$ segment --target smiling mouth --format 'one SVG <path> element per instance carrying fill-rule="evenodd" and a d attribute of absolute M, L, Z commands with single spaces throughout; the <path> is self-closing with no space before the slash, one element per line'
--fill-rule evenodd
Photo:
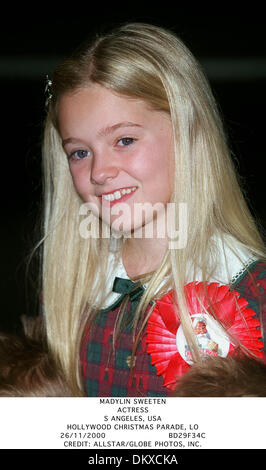
<path fill-rule="evenodd" d="M 100 197 L 105 200 L 112 202 L 120 199 L 127 195 L 128 195 L 136 191 L 137 187 L 133 187 L 129 188 L 124 188 L 117 190 L 114 191 L 110 193 L 102 194 Z"/>

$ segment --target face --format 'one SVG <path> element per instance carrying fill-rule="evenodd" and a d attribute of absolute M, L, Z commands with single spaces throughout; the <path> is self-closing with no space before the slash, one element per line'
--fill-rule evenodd
<path fill-rule="evenodd" d="M 206 324 L 204 322 L 200 321 L 199 321 L 196 326 L 194 330 L 196 334 L 196 335 L 203 334 L 207 333 Z"/>
<path fill-rule="evenodd" d="M 58 116 L 59 130 L 62 140 L 63 147 L 68 158 L 69 166 L 75 188 L 83 200 L 90 203 L 97 208 L 101 218 L 117 229 L 119 220 L 119 230 L 126 232 L 152 222 L 156 214 L 151 207 L 160 202 L 164 207 L 171 198 L 173 171 L 173 155 L 172 128 L 169 116 L 165 113 L 152 110 L 144 101 L 132 99 L 119 95 L 99 85 L 94 84 L 87 88 L 84 88 L 75 93 L 63 96 L 58 104 Z M 135 208 L 146 203 L 145 216 Z"/>

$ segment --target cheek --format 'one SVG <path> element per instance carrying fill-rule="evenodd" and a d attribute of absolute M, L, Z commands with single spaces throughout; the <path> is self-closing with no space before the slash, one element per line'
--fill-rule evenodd
<path fill-rule="evenodd" d="M 70 167 L 70 171 L 74 186 L 78 194 L 84 199 L 89 195 L 92 193 L 92 188 L 90 182 L 88 171 L 86 168 L 83 168 L 73 165 L 71 166 Z"/>
<path fill-rule="evenodd" d="M 157 140 L 154 144 L 146 145 L 139 154 L 134 156 L 131 161 L 131 166 L 132 170 L 146 178 L 150 177 L 152 179 L 163 177 L 169 178 L 170 174 L 170 153 L 169 144 L 162 141 L 162 142 Z"/>
<path fill-rule="evenodd" d="M 169 142 L 162 141 L 161 145 L 156 146 L 152 146 L 146 154 L 146 157 L 142 161 L 143 175 L 150 183 L 156 190 L 162 199 L 168 199 L 172 193 L 174 177 L 174 159 L 172 154 L 172 150 L 170 147 Z"/>

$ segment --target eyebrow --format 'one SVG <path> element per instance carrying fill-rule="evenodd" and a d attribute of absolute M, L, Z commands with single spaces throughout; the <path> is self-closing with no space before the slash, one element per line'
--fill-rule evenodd
<path fill-rule="evenodd" d="M 143 127 L 142 125 L 128 121 L 124 121 L 126 122 L 121 122 L 113 125 L 111 126 L 107 126 L 102 129 L 97 133 L 99 136 L 104 137 L 109 135 L 116 131 L 118 129 L 124 127 Z M 63 147 L 69 143 L 77 142 L 81 140 L 74 138 L 68 138 L 62 141 L 62 143 Z"/>
<path fill-rule="evenodd" d="M 139 124 L 127 121 L 123 122 L 122 122 L 112 125 L 113 126 L 108 126 L 102 129 L 98 132 L 98 135 L 102 136 L 106 136 L 109 135 L 118 129 L 122 127 L 144 127 Z"/>

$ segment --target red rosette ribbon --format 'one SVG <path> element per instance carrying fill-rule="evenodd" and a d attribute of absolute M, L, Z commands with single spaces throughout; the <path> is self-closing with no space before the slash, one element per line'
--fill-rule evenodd
<path fill-rule="evenodd" d="M 263 343 L 261 339 L 260 323 L 255 317 L 255 312 L 248 307 L 248 302 L 235 291 L 231 291 L 229 286 L 216 283 L 191 282 L 185 286 L 185 293 L 190 314 L 197 321 L 199 316 L 205 316 L 218 325 L 217 319 L 223 325 L 230 336 L 237 339 L 245 347 L 258 358 L 263 358 Z M 177 334 L 181 325 L 178 313 L 173 304 L 173 291 L 171 290 L 159 300 L 155 301 L 155 305 L 147 325 L 147 351 L 151 357 L 151 363 L 156 367 L 157 375 L 162 375 L 164 379 L 163 385 L 171 390 L 175 388 L 179 377 L 183 375 L 191 366 L 189 361 L 184 360 L 184 354 L 181 355 L 177 345 Z M 222 354 L 216 353 L 211 354 L 224 356 L 233 354 L 236 347 L 231 341 L 230 337 L 223 333 L 228 345 L 226 351 Z"/>

